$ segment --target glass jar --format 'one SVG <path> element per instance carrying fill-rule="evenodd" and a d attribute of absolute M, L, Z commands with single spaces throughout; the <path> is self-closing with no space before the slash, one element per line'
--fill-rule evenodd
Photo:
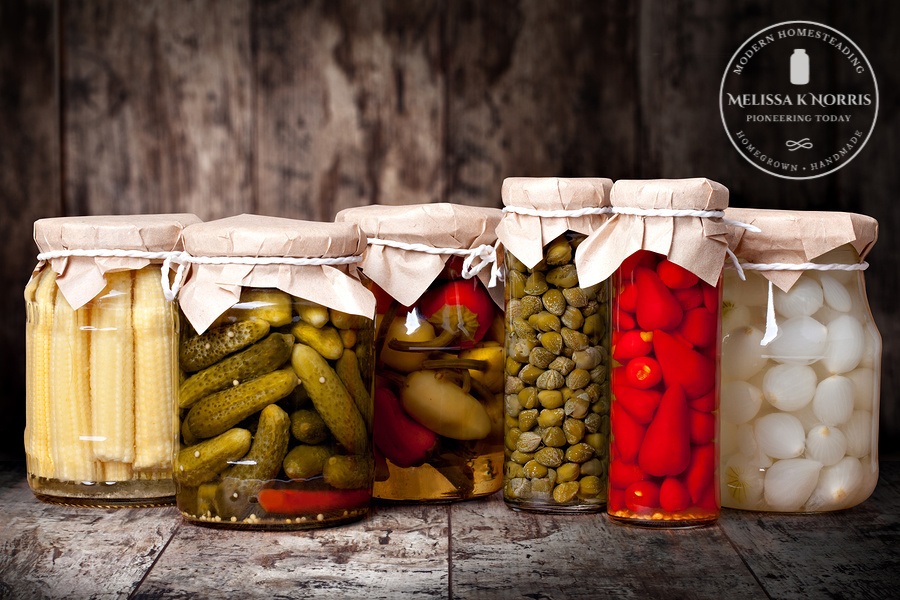
<path fill-rule="evenodd" d="M 786 292 L 763 276 L 779 266 L 754 270 L 745 264 L 746 281 L 741 281 L 736 271 L 726 271 L 723 301 L 721 418 L 721 492 L 723 507 L 782 512 L 821 512 L 853 507 L 869 497 L 877 484 L 879 470 L 877 458 L 881 359 L 881 339 L 868 306 L 862 270 L 840 270 L 844 266 L 859 266 L 860 258 L 853 246 L 847 243 L 812 260 L 816 264 L 803 271 Z"/>
<path fill-rule="evenodd" d="M 423 205 L 358 207 L 339 212 L 335 220 L 358 223 L 368 235 L 369 246 L 361 266 L 366 283 L 376 296 L 376 383 L 374 395 L 374 438 L 377 466 L 373 495 L 380 500 L 403 502 L 437 502 L 469 500 L 495 493 L 502 485 L 503 316 L 495 296 L 500 286 L 492 288 L 488 274 L 494 266 L 494 228 L 500 217 L 500 210 L 440 203 Z"/>
<path fill-rule="evenodd" d="M 175 462 L 176 504 L 187 522 L 227 528 L 272 530 L 317 528 L 359 520 L 367 514 L 371 497 L 374 468 L 371 440 L 374 320 L 374 298 L 342 264 L 362 252 L 364 239 L 356 228 L 244 215 L 185 230 L 185 243 L 192 267 L 179 299 L 184 324 L 179 351 L 179 365 L 184 375 L 179 394 L 179 443 Z M 334 291 L 352 297 L 349 306 L 357 305 L 360 315 L 324 305 Z M 272 255 L 277 252 L 270 240 L 292 239 L 275 257 L 255 257 L 248 248 L 267 248 Z M 227 301 L 227 279 L 233 271 L 240 282 L 238 302 Z M 217 255 L 217 234 L 236 240 L 227 257 Z M 210 307 L 226 300 L 231 306 L 207 325 Z M 334 255 L 310 257 L 330 242 Z M 208 282 L 215 282 L 217 289 L 206 288 Z"/>
<path fill-rule="evenodd" d="M 144 215 L 137 219 L 128 216 L 43 219 L 35 223 L 35 238 L 42 252 L 39 266 L 26 288 L 26 417 L 25 442 L 28 484 L 39 499 L 55 503 L 99 507 L 167 505 L 173 502 L 172 460 L 174 453 L 175 425 L 173 414 L 177 396 L 177 346 L 180 327 L 174 303 L 164 298 L 160 252 L 177 248 L 179 232 L 187 224 L 199 220 L 192 215 Z"/>
<path fill-rule="evenodd" d="M 497 234 L 505 247 L 506 287 L 505 481 L 504 500 L 511 509 L 560 514 L 603 511 L 607 500 L 609 421 L 609 279 L 583 286 L 584 272 L 577 259 L 587 235 L 599 229 L 606 220 L 611 180 L 598 178 L 507 178 L 502 188 L 505 215 Z"/>
<path fill-rule="evenodd" d="M 613 278 L 614 297 L 612 323 L 612 431 L 608 515 L 614 520 L 652 526 L 693 526 L 715 521 L 719 513 L 717 467 L 717 403 L 721 277 L 715 287 L 659 254 L 640 249 L 622 264 Z"/>

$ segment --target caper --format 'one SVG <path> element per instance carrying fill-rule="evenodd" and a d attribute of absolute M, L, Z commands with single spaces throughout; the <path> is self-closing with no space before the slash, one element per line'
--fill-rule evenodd
<path fill-rule="evenodd" d="M 557 470 L 557 481 L 560 483 L 570 482 L 576 480 L 580 475 L 580 464 L 568 462 L 561 465 Z"/>
<path fill-rule="evenodd" d="M 557 390 L 542 390 L 537 393 L 538 401 L 542 407 L 549 409 L 555 409 L 563 406 L 565 401 L 561 392 Z"/>
<path fill-rule="evenodd" d="M 562 328 L 559 317 L 547 311 L 542 311 L 533 315 L 528 318 L 528 323 L 537 330 L 541 332 L 557 331 L 558 333 Z"/>
<path fill-rule="evenodd" d="M 558 372 L 554 370 L 546 370 L 538 376 L 535 384 L 539 389 L 546 390 L 553 390 L 561 388 L 565 383 L 565 378 Z"/>
<path fill-rule="evenodd" d="M 518 393 L 518 399 L 522 408 L 525 409 L 534 409 L 537 405 L 538 390 L 533 387 L 526 387 Z"/>
<path fill-rule="evenodd" d="M 505 418 L 505 426 L 508 428 L 518 427 L 519 422 L 517 417 L 513 417 L 507 414 L 504 418 Z"/>
<path fill-rule="evenodd" d="M 564 356 L 560 356 L 555 359 L 548 365 L 548 369 L 552 369 L 560 373 L 561 375 L 566 376 L 575 368 L 575 364 L 573 360 Z"/>
<path fill-rule="evenodd" d="M 523 466 L 511 461 L 507 461 L 505 468 L 505 476 L 507 479 L 525 477 L 525 472 Z"/>
<path fill-rule="evenodd" d="M 578 390 L 587 386 L 591 381 L 590 373 L 583 369 L 573 369 L 566 377 L 566 386 L 574 390 Z"/>
<path fill-rule="evenodd" d="M 532 482 L 532 491 L 534 495 L 549 496 L 553 487 L 554 482 L 548 477 L 533 479 Z"/>
<path fill-rule="evenodd" d="M 534 347 L 538 345 L 537 339 L 517 338 L 510 338 L 514 340 L 512 344 L 508 346 L 508 356 L 519 363 L 524 363 L 528 361 L 529 354 Z"/>
<path fill-rule="evenodd" d="M 598 477 L 594 475 L 589 475 L 581 478 L 579 482 L 579 490 L 578 495 L 583 498 L 598 496 L 605 491 L 602 480 Z"/>
<path fill-rule="evenodd" d="M 591 382 L 598 384 L 604 383 L 607 379 L 608 373 L 607 368 L 603 365 L 598 365 L 598 366 L 590 370 L 590 378 Z"/>
<path fill-rule="evenodd" d="M 592 314 L 584 319 L 583 328 L 584 334 L 597 337 L 598 338 L 603 336 L 606 332 L 606 326 L 605 322 L 600 314 Z"/>
<path fill-rule="evenodd" d="M 576 308 L 581 308 L 587 305 L 588 299 L 583 289 L 579 287 L 571 287 L 562 290 L 562 292 L 565 299 L 570 306 Z"/>
<path fill-rule="evenodd" d="M 545 370 L 532 364 L 526 364 L 519 373 L 520 380 L 525 384 L 534 385 L 545 372 Z"/>
<path fill-rule="evenodd" d="M 562 504 L 572 501 L 580 489 L 579 483 L 575 481 L 570 481 L 568 482 L 562 483 L 556 486 L 553 491 L 553 498 L 555 502 Z"/>
<path fill-rule="evenodd" d="M 571 329 L 580 329 L 584 323 L 584 319 L 580 311 L 576 308 L 571 306 L 567 306 L 560 318 L 563 325 Z"/>
<path fill-rule="evenodd" d="M 530 354 L 529 359 L 530 364 L 541 369 L 546 369 L 556 357 L 556 354 L 542 346 L 539 346 L 534 348 Z"/>
<path fill-rule="evenodd" d="M 560 426 L 546 428 L 542 433 L 541 438 L 545 446 L 555 448 L 560 448 L 566 444 L 565 434 Z"/>
<path fill-rule="evenodd" d="M 505 382 L 505 387 L 504 392 L 510 394 L 516 394 L 523 389 L 524 385 L 523 381 L 519 377 L 507 376 Z"/>
<path fill-rule="evenodd" d="M 537 420 L 539 410 L 535 409 L 528 409 L 520 412 L 518 417 L 517 424 L 520 430 L 525 431 L 532 429 Z"/>
<path fill-rule="evenodd" d="M 563 430 L 565 434 L 567 443 L 571 445 L 580 442 L 583 438 L 585 433 L 586 427 L 584 422 L 576 418 L 566 418 L 563 424 Z"/>
<path fill-rule="evenodd" d="M 518 396 L 515 394 L 506 394 L 504 398 L 504 404 L 505 414 L 517 418 L 522 409 Z"/>
<path fill-rule="evenodd" d="M 521 434 L 521 430 L 515 427 L 507 430 L 505 436 L 505 445 L 507 449 L 511 451 L 515 450 L 519 438 Z"/>
<path fill-rule="evenodd" d="M 607 442 L 607 437 L 602 433 L 598 432 L 596 433 L 591 433 L 585 436 L 585 443 L 591 447 L 599 454 L 605 454 L 605 450 Z"/>
<path fill-rule="evenodd" d="M 538 337 L 540 345 L 551 352 L 555 355 L 559 355 L 563 348 L 563 343 L 561 335 L 554 331 L 541 333 Z"/>
<path fill-rule="evenodd" d="M 525 295 L 525 290 L 526 277 L 523 272 L 515 270 L 510 270 L 507 275 L 507 288 L 509 292 L 510 298 L 519 299 Z"/>
<path fill-rule="evenodd" d="M 577 270 L 575 264 L 566 264 L 550 270 L 547 274 L 546 281 L 550 284 L 562 288 L 572 288 L 578 284 Z"/>
<path fill-rule="evenodd" d="M 534 460 L 547 467 L 556 468 L 562 464 L 564 455 L 564 451 L 559 448 L 551 447 L 544 447 L 537 451 L 534 456 Z"/>
<path fill-rule="evenodd" d="M 597 433 L 600 429 L 602 419 L 600 415 L 596 413 L 590 413 L 585 417 L 584 422 L 586 428 L 588 432 L 593 433 Z"/>
<path fill-rule="evenodd" d="M 537 418 L 538 425 L 543 428 L 558 426 L 562 424 L 565 417 L 565 412 L 563 408 L 545 409 L 541 410 Z"/>
<path fill-rule="evenodd" d="M 509 375 L 515 376 L 518 373 L 522 366 L 521 363 L 508 356 L 507 355 L 506 362 L 505 372 Z"/>
<path fill-rule="evenodd" d="M 532 479 L 543 478 L 547 476 L 548 472 L 548 468 L 535 460 L 531 460 L 523 466 L 524 475 Z"/>
<path fill-rule="evenodd" d="M 506 253 L 506 262 L 507 268 L 511 271 L 518 271 L 523 273 L 527 271 L 527 267 L 517 258 L 511 253 Z"/>
<path fill-rule="evenodd" d="M 534 458 L 534 453 L 524 453 L 515 449 L 510 456 L 511 460 L 519 464 L 523 465 Z"/>
<path fill-rule="evenodd" d="M 549 287 L 546 281 L 544 273 L 539 271 L 535 271 L 528 275 L 525 284 L 524 291 L 526 294 L 540 296 L 549 289 Z"/>
<path fill-rule="evenodd" d="M 583 315 L 586 318 L 593 315 L 598 313 L 600 309 L 600 304 L 597 300 L 591 299 L 584 307 L 580 307 Z"/>
<path fill-rule="evenodd" d="M 597 346 L 591 346 L 586 349 L 574 352 L 572 358 L 575 362 L 575 366 L 580 369 L 590 370 L 603 363 L 603 354 Z"/>
<path fill-rule="evenodd" d="M 595 449 L 592 445 L 582 442 L 569 446 L 565 453 L 565 459 L 570 462 L 583 463 L 595 456 Z M 592 435 L 600 435 L 598 434 L 589 434 Z"/>
<path fill-rule="evenodd" d="M 603 462 L 597 458 L 591 458 L 591 459 L 581 464 L 581 472 L 583 475 L 592 476 L 605 477 L 606 474 Z"/>
<path fill-rule="evenodd" d="M 574 351 L 572 352 L 586 349 L 590 344 L 587 336 L 583 333 L 569 328 L 563 327 L 560 332 L 562 336 L 565 346 L 570 348 Z"/>
<path fill-rule="evenodd" d="M 537 335 L 535 328 L 522 318 L 515 318 L 510 321 L 513 332 L 518 338 L 535 339 Z"/>
<path fill-rule="evenodd" d="M 602 385 L 598 383 L 591 383 L 584 389 L 592 403 L 599 401 L 604 394 L 604 390 Z"/>
<path fill-rule="evenodd" d="M 545 260 L 547 265 L 563 265 L 570 262 L 572 258 L 572 249 L 568 241 L 564 236 L 560 236 L 551 242 L 547 247 L 545 253 Z"/>
<path fill-rule="evenodd" d="M 539 434 L 529 431 L 523 431 L 519 437 L 516 444 L 516 448 L 519 452 L 528 453 L 534 452 L 537 449 L 541 442 L 541 437 Z"/>
<path fill-rule="evenodd" d="M 520 302 L 519 316 L 524 319 L 528 319 L 530 316 L 542 311 L 543 309 L 543 304 L 540 296 L 525 296 Z"/>
<path fill-rule="evenodd" d="M 582 419 L 588 414 L 590 407 L 590 401 L 586 397 L 580 396 L 576 396 L 566 401 L 564 409 L 566 415 L 575 419 Z"/>
<path fill-rule="evenodd" d="M 564 297 L 559 289 L 550 289 L 542 295 L 542 303 L 547 311 L 557 316 L 562 316 L 566 311 L 567 305 Z"/>
<path fill-rule="evenodd" d="M 532 494 L 531 481 L 525 478 L 510 478 L 506 483 L 504 492 L 507 497 L 514 498 L 521 498 L 523 499 L 530 498 Z"/>

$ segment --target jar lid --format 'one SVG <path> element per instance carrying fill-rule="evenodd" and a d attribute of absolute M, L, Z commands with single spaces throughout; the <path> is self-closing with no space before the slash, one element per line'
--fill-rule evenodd
<path fill-rule="evenodd" d="M 878 235 L 878 222 L 870 216 L 846 212 L 727 208 L 726 218 L 754 225 L 759 228 L 759 233 L 736 228 L 729 228 L 727 239 L 729 246 L 740 261 L 759 265 L 774 264 L 801 264 L 813 262 L 816 258 L 847 244 L 853 246 L 861 262 L 873 247 Z M 801 275 L 800 271 L 771 269 L 758 271 L 784 291 L 788 291 Z"/>
<path fill-rule="evenodd" d="M 182 250 L 181 232 L 189 225 L 201 222 L 194 214 L 151 214 L 147 215 L 119 215 L 59 217 L 40 219 L 34 223 L 34 240 L 40 252 L 37 270 L 43 266 L 45 257 L 51 268 L 58 274 L 57 285 L 73 309 L 78 309 L 102 292 L 106 285 L 106 272 L 141 269 L 152 262 L 162 262 L 162 258 L 151 259 L 140 254 L 177 252 Z M 104 251 L 93 255 L 91 251 Z"/>
<path fill-rule="evenodd" d="M 496 260 L 496 227 L 502 215 L 500 209 L 445 203 L 431 203 L 399 206 L 373 205 L 344 209 L 336 215 L 335 222 L 357 223 L 368 237 L 368 246 L 360 266 L 363 272 L 402 305 L 411 306 L 422 296 L 454 256 L 460 256 L 467 261 L 467 270 L 463 275 L 476 276 L 490 289 L 490 274 Z M 502 287 L 496 286 L 490 291 L 495 292 L 495 302 L 503 305 Z"/>
<path fill-rule="evenodd" d="M 579 281 L 582 286 L 592 285 L 607 278 L 630 256 L 639 250 L 646 250 L 665 256 L 671 261 L 692 272 L 710 285 L 716 285 L 721 274 L 728 247 L 725 238 L 727 228 L 722 219 L 729 195 L 727 188 L 717 182 L 704 178 L 683 179 L 619 180 L 613 184 L 610 194 L 611 209 L 613 214 L 602 228 L 587 238 L 576 250 L 576 265 L 579 270 Z"/>
<path fill-rule="evenodd" d="M 355 223 L 325 223 L 245 214 L 188 226 L 183 234 L 188 272 L 179 293 L 179 307 L 196 331 L 201 334 L 222 314 L 240 300 L 242 287 L 279 289 L 295 297 L 305 299 L 333 309 L 370 318 L 374 318 L 375 298 L 358 280 L 355 265 L 365 248 L 365 236 Z"/>
<path fill-rule="evenodd" d="M 544 246 L 568 231 L 588 235 L 601 227 L 608 217 L 612 180 L 605 178 L 537 178 L 513 177 L 503 180 L 501 192 L 502 200 L 505 207 L 503 218 L 496 230 L 498 238 L 505 248 L 528 267 L 533 267 L 542 259 Z"/>

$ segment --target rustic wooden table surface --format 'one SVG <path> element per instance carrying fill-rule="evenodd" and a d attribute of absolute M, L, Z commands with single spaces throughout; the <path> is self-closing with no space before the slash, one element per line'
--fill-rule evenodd
<path fill-rule="evenodd" d="M 655 531 L 614 525 L 603 516 L 548 516 L 508 511 L 499 495 L 468 503 L 422 506 L 377 505 L 368 518 L 355 524 L 317 531 L 281 533 L 212 530 L 183 523 L 175 509 L 79 509 L 41 503 L 29 492 L 21 463 L 0 463 L 0 598 L 248 598 L 513 598 L 548 599 L 581 598 L 900 598 L 900 461 L 881 461 L 881 479 L 873 496 L 856 508 L 839 513 L 818 515 L 779 515 L 725 510 L 716 526 L 695 530 Z"/>

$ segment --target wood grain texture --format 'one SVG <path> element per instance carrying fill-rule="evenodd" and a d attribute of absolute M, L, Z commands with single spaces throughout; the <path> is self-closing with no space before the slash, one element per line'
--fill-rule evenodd
<path fill-rule="evenodd" d="M 67 214 L 100 214 L 193 212 L 205 220 L 248 211 L 253 205 L 251 178 L 252 131 L 249 2 L 244 0 L 230 2 L 165 0 L 142 3 L 103 0 L 60 3 L 63 48 L 60 56 L 63 102 L 64 197 Z"/>
<path fill-rule="evenodd" d="M 448 509 L 444 506 L 384 506 L 374 508 L 368 518 L 361 522 L 333 528 L 301 532 L 267 533 L 219 530 L 183 525 L 135 594 L 135 598 L 255 597 L 289 597 L 393 599 L 445 597 L 448 587 Z"/>
<path fill-rule="evenodd" d="M 10 469 L 0 462 L 0 486 L 2 490 L 3 525 L 0 529 L 0 598 L 128 598 L 161 552 L 179 524 L 178 515 L 174 508 L 126 509 L 97 509 L 68 507 L 42 503 L 35 498 L 25 482 L 24 468 Z"/>
<path fill-rule="evenodd" d="M 0 399 L 4 422 L 0 427 L 0 456 L 15 456 L 22 452 L 22 432 L 24 428 L 25 316 L 22 292 L 34 266 L 37 251 L 32 238 L 32 224 L 37 218 L 61 215 L 59 188 L 60 174 L 59 159 L 58 100 L 56 90 L 56 34 L 54 16 L 55 3 L 51 0 L 30 0 L 23 2 L 0 2 L 0 237 L 3 241 L 3 259 L 0 263 L 0 281 L 4 282 L 0 296 L 0 314 L 5 315 L 0 324 L 0 374 L 4 382 L 4 392 Z"/>
<path fill-rule="evenodd" d="M 383 2 L 259 2 L 254 9 L 258 146 L 257 175 L 261 213 L 330 221 L 340 209 L 366 204 L 402 204 L 432 202 L 442 200 L 443 105 L 444 91 L 439 52 L 440 4 L 401 0 Z"/>
<path fill-rule="evenodd" d="M 637 158 L 634 62 L 636 46 L 633 3 L 568 1 L 551 3 L 532 1 L 476 2 L 449 2 L 444 36 L 447 80 L 447 201 L 500 207 L 500 186 L 505 176 L 604 176 L 617 178 L 633 175 Z"/>
<path fill-rule="evenodd" d="M 603 514 L 563 516 L 516 513 L 507 508 L 498 494 L 485 501 L 454 505 L 452 515 L 452 577 L 454 598 L 478 598 L 593 599 L 606 597 L 625 598 L 765 598 L 753 577 L 730 548 L 727 538 L 718 527 L 676 531 L 656 531 L 622 526 L 610 522 Z"/>

